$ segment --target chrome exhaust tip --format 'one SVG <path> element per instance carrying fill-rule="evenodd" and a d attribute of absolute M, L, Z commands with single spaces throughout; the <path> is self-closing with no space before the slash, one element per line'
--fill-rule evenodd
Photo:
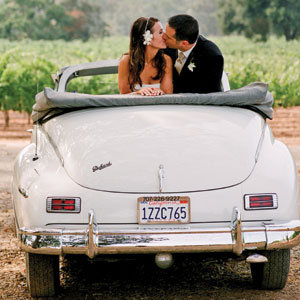
<path fill-rule="evenodd" d="M 155 257 L 155 262 L 158 267 L 162 269 L 166 269 L 172 266 L 173 262 L 173 257 L 171 253 L 157 253 Z"/>

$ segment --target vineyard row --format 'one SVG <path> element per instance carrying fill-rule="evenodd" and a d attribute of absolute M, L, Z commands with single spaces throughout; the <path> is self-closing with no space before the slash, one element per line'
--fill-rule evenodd
<path fill-rule="evenodd" d="M 119 59 L 128 49 L 128 37 L 109 37 L 88 42 L 76 41 L 71 42 L 57 41 L 35 41 L 27 40 L 19 42 L 13 42 L 6 40 L 0 40 L 0 110 L 5 111 L 11 110 L 31 112 L 35 95 L 46 87 L 53 87 L 51 74 L 55 73 L 62 67 L 69 65 L 87 62 L 111 59 Z M 283 39 L 271 38 L 267 43 L 255 43 L 242 37 L 232 36 L 228 37 L 211 38 L 222 50 L 225 62 L 225 71 L 229 73 L 229 77 L 231 88 L 235 89 L 256 81 L 261 81 L 269 84 L 269 89 L 275 100 L 275 105 L 289 106 L 300 105 L 300 41 L 287 42 Z M 71 81 L 67 90 L 95 94 L 118 93 L 117 75 L 81 78 Z"/>

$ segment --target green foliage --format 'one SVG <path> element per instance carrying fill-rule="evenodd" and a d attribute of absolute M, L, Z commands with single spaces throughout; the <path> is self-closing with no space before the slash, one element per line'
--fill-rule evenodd
<path fill-rule="evenodd" d="M 72 80 L 68 86 L 68 91 L 72 92 L 76 92 L 90 94 L 96 94 L 100 95 L 107 94 L 117 94 L 119 93 L 118 86 L 117 75 L 112 74 L 110 75 L 103 75 L 88 77 L 80 78 Z"/>
<path fill-rule="evenodd" d="M 67 15 L 71 16 L 72 20 L 72 24 L 66 28 L 67 31 L 71 38 L 72 39 L 81 39 L 86 42 L 89 38 L 96 37 L 101 37 L 109 35 L 107 29 L 107 24 L 103 20 L 101 16 L 102 9 L 101 11 L 102 4 L 97 0 L 62 0 L 61 5 L 66 9 Z"/>
<path fill-rule="evenodd" d="M 284 35 L 287 41 L 292 40 L 300 36 L 300 0 L 270 0 L 270 6 L 267 10 L 267 14 L 272 22 L 274 31 L 278 36 Z"/>
<path fill-rule="evenodd" d="M 53 87 L 53 83 L 51 78 L 51 74 L 56 73 L 62 67 L 75 64 L 100 60 L 117 59 L 121 57 L 128 49 L 129 38 L 108 38 L 95 40 L 87 43 L 77 40 L 71 43 L 60 40 L 51 42 L 43 41 L 39 41 L 23 40 L 19 42 L 4 40 L 0 40 L 0 110 L 11 110 L 31 112 L 34 102 L 35 94 L 43 90 L 45 86 Z M 116 75 L 111 75 L 107 76 L 98 76 L 74 79 L 69 85 L 68 90 L 84 93 L 103 94 L 118 93 L 118 84 Z"/>
<path fill-rule="evenodd" d="M 52 81 L 50 75 L 54 68 L 54 65 L 50 62 L 39 57 L 33 56 L 29 53 L 25 53 L 18 49 L 14 49 L 5 53 L 0 60 L 0 80 L 1 110 L 8 110 L 10 109 L 20 111 L 31 112 L 34 99 L 34 95 L 46 85 L 51 85 Z"/>
<path fill-rule="evenodd" d="M 300 0 L 217 0 L 218 6 L 218 16 L 220 25 L 223 32 L 227 34 L 234 33 L 238 33 L 257 41 L 266 41 L 271 32 L 280 36 L 284 35 L 287 41 L 294 39 L 300 36 Z"/>
<path fill-rule="evenodd" d="M 34 101 L 35 95 L 47 86 L 54 87 L 50 74 L 57 72 L 62 67 L 87 62 L 111 59 L 119 59 L 128 49 L 129 37 L 107 37 L 102 39 L 86 42 L 76 40 L 72 42 L 58 41 L 49 42 L 43 41 L 29 41 L 13 42 L 6 40 L 0 40 L 0 110 L 14 110 L 30 112 Z M 300 105 L 300 55 L 299 51 L 300 41 L 293 41 L 287 42 L 283 39 L 272 37 L 265 43 L 254 43 L 243 37 L 232 36 L 228 37 L 211 38 L 223 52 L 225 63 L 225 71 L 229 73 L 231 89 L 239 88 L 255 81 L 267 82 L 275 100 L 275 105 L 289 106 Z M 102 76 L 85 77 L 72 80 L 68 87 L 68 91 L 95 94 L 118 94 L 118 88 L 117 75 L 100 75 Z"/>
<path fill-rule="evenodd" d="M 13 85 L 14 80 L 14 76 L 11 76 L 9 71 L 7 71 L 11 68 L 10 63 L 14 61 L 18 56 L 17 49 L 13 49 L 4 53 L 0 58 L 0 93 L 1 97 L 0 102 L 0 109 L 5 111 L 11 109 L 15 110 L 19 110 L 19 104 L 17 100 L 16 102 L 14 97 L 15 92 L 14 90 L 10 91 L 10 86 Z"/>
<path fill-rule="evenodd" d="M 300 74 L 299 70 L 300 64 L 300 51 L 299 53 L 300 41 L 285 42 L 284 38 L 279 39 L 272 37 L 265 43 L 254 43 L 242 37 L 233 36 L 229 37 L 219 38 L 214 40 L 223 52 L 225 63 L 224 70 L 229 73 L 229 77 L 231 89 L 239 88 L 255 81 L 261 81 L 269 84 L 269 90 L 274 96 L 276 106 L 289 106 L 300 105 Z"/>
<path fill-rule="evenodd" d="M 240 34 L 244 34 L 246 37 L 251 38 L 257 41 L 266 41 L 270 30 L 270 22 L 267 16 L 266 10 L 269 6 L 269 0 L 217 0 L 218 6 L 219 7 L 218 14 L 220 24 L 222 29 L 224 33 L 229 34 L 235 32 Z"/>
<path fill-rule="evenodd" d="M 102 20 L 100 14 L 100 8 L 99 3 L 95 0 L 63 0 L 59 1 L 53 0 L 6 0 L 0 3 L 0 38 L 8 38 L 12 40 L 20 40 L 25 38 L 29 38 L 35 40 L 43 39 L 50 40 L 62 39 L 67 40 L 78 39 L 87 40 L 91 37 L 95 36 L 100 37 L 106 34 L 106 25 Z"/>
<path fill-rule="evenodd" d="M 230 34 L 234 32 L 241 34 L 245 29 L 245 26 L 244 21 L 242 17 L 244 13 L 244 7 L 237 5 L 237 0 L 217 0 L 218 7 L 218 11 L 217 14 L 221 28 L 222 32 L 225 34 Z"/>
<path fill-rule="evenodd" d="M 16 0 L 6 0 L 0 4 L 0 17 L 1 21 L 0 26 L 0 37 L 12 39 L 11 40 L 27 38 L 36 39 L 55 39 L 57 38 L 68 39 L 68 35 L 64 28 L 66 26 L 70 26 L 72 21 L 71 17 L 65 14 L 65 10 L 62 6 L 55 4 L 55 0 L 28 0 L 24 1 Z"/>

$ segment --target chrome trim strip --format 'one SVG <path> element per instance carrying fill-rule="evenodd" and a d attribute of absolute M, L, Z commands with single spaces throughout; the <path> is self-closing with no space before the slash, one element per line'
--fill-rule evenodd
<path fill-rule="evenodd" d="M 53 149 L 61 163 L 62 167 L 64 167 L 64 160 L 62 155 L 59 150 L 57 146 L 54 142 L 50 135 L 48 133 L 43 126 L 40 126 L 41 133 L 42 131 L 43 133 L 51 146 L 52 146 Z"/>
<path fill-rule="evenodd" d="M 161 165 L 159 165 L 159 173 L 158 171 L 159 175 L 159 192 L 162 193 L 163 189 L 164 172 L 164 167 L 161 163 Z"/>
<path fill-rule="evenodd" d="M 255 163 L 257 163 L 260 153 L 263 143 L 265 135 L 265 134 L 267 123 L 268 122 L 264 121 L 264 125 L 263 126 L 261 135 L 259 141 L 256 151 L 255 156 Z"/>
<path fill-rule="evenodd" d="M 292 248 L 300 243 L 300 220 L 294 220 L 286 222 L 279 222 L 271 224 L 262 224 L 258 226 L 243 226 L 240 212 L 238 208 L 234 207 L 232 214 L 232 221 L 230 225 L 216 228 L 214 227 L 207 227 L 202 230 L 162 231 L 154 232 L 141 229 L 112 232 L 105 231 L 97 224 L 95 214 L 93 210 L 89 211 L 88 222 L 88 226 L 86 230 L 71 230 L 55 229 L 33 228 L 22 228 L 18 229 L 18 237 L 20 241 L 20 247 L 25 251 L 33 253 L 50 254 L 84 254 L 93 259 L 96 255 L 103 254 L 149 253 L 168 252 L 172 253 L 179 252 L 183 253 L 204 252 L 232 252 L 239 255 L 246 250 L 268 250 Z"/>

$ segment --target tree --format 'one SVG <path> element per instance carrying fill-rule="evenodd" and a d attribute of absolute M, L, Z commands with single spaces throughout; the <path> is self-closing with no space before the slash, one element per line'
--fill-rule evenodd
<path fill-rule="evenodd" d="M 232 34 L 230 33 L 236 32 L 240 34 L 245 30 L 246 26 L 246 25 L 243 19 L 244 12 L 245 8 L 239 5 L 238 0 L 217 0 L 218 8 L 218 12 L 217 14 L 219 21 L 221 29 L 225 34 Z"/>
<path fill-rule="evenodd" d="M 266 41 L 270 32 L 270 22 L 267 16 L 266 10 L 269 6 L 269 0 L 239 0 L 241 4 L 245 7 L 244 15 L 246 26 L 244 31 L 246 37 L 251 38 L 255 40 L 262 41 Z"/>
<path fill-rule="evenodd" d="M 29 38 L 34 40 L 43 39 L 49 40 L 62 39 L 66 40 L 79 39 L 86 40 L 93 36 L 102 36 L 106 33 L 105 29 L 105 25 L 100 16 L 100 6 L 93 0 L 25 0 L 6 0 L 0 4 L 0 38 L 8 38 L 12 40 L 17 40 L 25 38 Z"/>
<path fill-rule="evenodd" d="M 50 74 L 57 68 L 50 62 L 37 56 L 32 56 L 32 54 L 21 52 L 21 49 L 16 49 L 9 50 L 1 56 L 0 61 L 0 109 L 5 112 L 6 122 L 4 127 L 8 127 L 9 118 L 8 117 L 8 110 L 24 111 L 29 114 L 32 110 L 32 107 L 34 103 L 34 96 L 43 89 L 44 86 L 52 86 L 52 80 Z"/>
<path fill-rule="evenodd" d="M 61 5 L 65 8 L 67 16 L 71 16 L 72 20 L 71 24 L 65 28 L 72 39 L 81 39 L 85 41 L 92 37 L 102 37 L 108 35 L 107 24 L 102 20 L 101 15 L 101 8 L 99 2 L 95 0 L 61 0 Z"/>
<path fill-rule="evenodd" d="M 273 29 L 275 34 L 279 35 L 284 35 L 287 41 L 292 40 L 300 36 L 300 0 L 270 0 L 270 5 L 268 9 L 267 8 L 267 13 L 272 23 Z"/>
<path fill-rule="evenodd" d="M 246 37 L 251 38 L 258 41 L 266 41 L 270 31 L 270 22 L 268 18 L 266 10 L 269 6 L 269 0 L 218 0 L 218 5 L 219 9 L 218 14 L 220 25 L 224 33 L 229 34 L 235 32 L 240 34 L 244 34 Z"/>
<path fill-rule="evenodd" d="M 217 0 L 219 9 L 218 12 L 219 21 L 223 32 L 227 34 L 235 32 L 243 34 L 247 37 L 257 40 L 265 41 L 270 33 L 274 33 L 280 36 L 284 35 L 288 41 L 296 38 L 300 36 L 300 0 Z"/>
<path fill-rule="evenodd" d="M 4 128 L 8 127 L 9 125 L 9 117 L 8 110 L 12 109 L 14 110 L 18 110 L 18 106 L 7 93 L 8 91 L 9 93 L 9 82 L 7 82 L 5 78 L 5 80 L 3 80 L 3 75 L 8 67 L 11 61 L 12 60 L 16 59 L 18 54 L 18 49 L 13 49 L 9 50 L 0 57 L 0 110 L 3 111 L 4 115 L 5 123 Z M 13 82 L 13 78 L 12 78 L 8 81 Z"/>
<path fill-rule="evenodd" d="M 25 38 L 35 39 L 47 39 L 52 40 L 57 38 L 60 39 L 69 39 L 64 29 L 64 27 L 72 22 L 71 18 L 65 14 L 65 9 L 62 7 L 56 4 L 54 0 L 28 0 L 24 1 L 20 0 L 5 0 L 0 6 L 0 17 L 1 21 L 0 26 L 0 37 L 13 40 Z"/>

